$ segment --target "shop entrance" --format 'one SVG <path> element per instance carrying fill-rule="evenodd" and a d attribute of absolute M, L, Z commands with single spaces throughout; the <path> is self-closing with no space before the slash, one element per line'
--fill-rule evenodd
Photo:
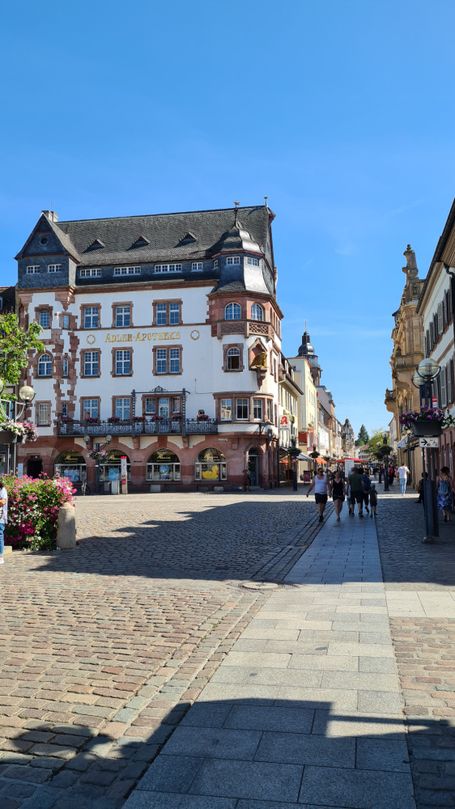
<path fill-rule="evenodd" d="M 249 486 L 259 486 L 259 460 L 257 448 L 253 448 L 248 451 L 248 464 Z"/>

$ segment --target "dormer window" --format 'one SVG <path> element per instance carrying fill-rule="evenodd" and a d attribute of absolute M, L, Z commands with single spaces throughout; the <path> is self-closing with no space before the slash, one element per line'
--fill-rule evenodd
<path fill-rule="evenodd" d="M 226 265 L 229 266 L 236 265 L 240 265 L 240 256 L 229 256 L 227 257 L 226 258 Z"/>
<path fill-rule="evenodd" d="M 105 245 L 100 239 L 96 239 L 87 247 L 86 251 L 90 251 L 100 249 L 105 247 Z"/>
<path fill-rule="evenodd" d="M 35 274 L 40 272 L 41 268 L 40 265 L 28 265 L 26 268 L 26 274 L 29 275 Z"/>
<path fill-rule="evenodd" d="M 249 256 L 247 260 L 247 263 L 250 265 L 255 266 L 259 266 L 260 262 L 259 258 Z"/>
<path fill-rule="evenodd" d="M 60 263 L 57 263 L 53 264 L 49 264 L 47 268 L 49 273 L 54 273 L 62 271 L 62 264 Z"/>
<path fill-rule="evenodd" d="M 203 271 L 203 262 L 192 262 L 192 271 L 194 272 L 198 272 Z"/>
<path fill-rule="evenodd" d="M 229 303 L 225 308 L 225 320 L 241 320 L 242 314 L 241 310 L 241 306 L 237 303 Z"/>
<path fill-rule="evenodd" d="M 219 260 L 217 259 L 215 259 L 213 263 L 213 269 L 218 269 L 219 264 Z"/>
<path fill-rule="evenodd" d="M 144 237 L 142 235 L 132 244 L 131 249 L 141 248 L 150 244 L 149 240 Z"/>

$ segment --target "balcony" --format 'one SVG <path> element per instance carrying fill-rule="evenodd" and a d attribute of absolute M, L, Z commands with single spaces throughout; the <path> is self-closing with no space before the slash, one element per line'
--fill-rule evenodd
<path fill-rule="evenodd" d="M 154 420 L 136 419 L 118 422 L 111 420 L 95 422 L 86 422 L 67 419 L 61 419 L 57 421 L 57 432 L 59 436 L 84 436 L 103 437 L 108 435 L 115 436 L 133 436 L 163 434 L 191 435 L 196 434 L 218 434 L 218 423 L 216 419 L 168 419 L 160 418 Z"/>

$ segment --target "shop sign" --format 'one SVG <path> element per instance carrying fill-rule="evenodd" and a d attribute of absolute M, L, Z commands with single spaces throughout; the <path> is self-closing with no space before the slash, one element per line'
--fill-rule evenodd
<path fill-rule="evenodd" d="M 121 343 L 144 342 L 156 342 L 180 340 L 181 336 L 179 331 L 149 332 L 139 331 L 136 333 L 107 333 L 105 336 L 105 342 L 110 343 Z"/>

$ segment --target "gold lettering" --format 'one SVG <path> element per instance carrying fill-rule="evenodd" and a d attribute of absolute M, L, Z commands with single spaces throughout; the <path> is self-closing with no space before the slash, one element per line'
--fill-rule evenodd
<path fill-rule="evenodd" d="M 181 336 L 179 331 L 170 332 L 169 330 L 164 332 L 138 332 L 134 334 L 130 333 L 125 334 L 119 333 L 111 334 L 113 333 L 106 333 L 105 338 L 105 342 L 110 343 L 121 343 L 137 341 L 141 342 L 144 341 L 170 341 L 179 340 Z"/>

